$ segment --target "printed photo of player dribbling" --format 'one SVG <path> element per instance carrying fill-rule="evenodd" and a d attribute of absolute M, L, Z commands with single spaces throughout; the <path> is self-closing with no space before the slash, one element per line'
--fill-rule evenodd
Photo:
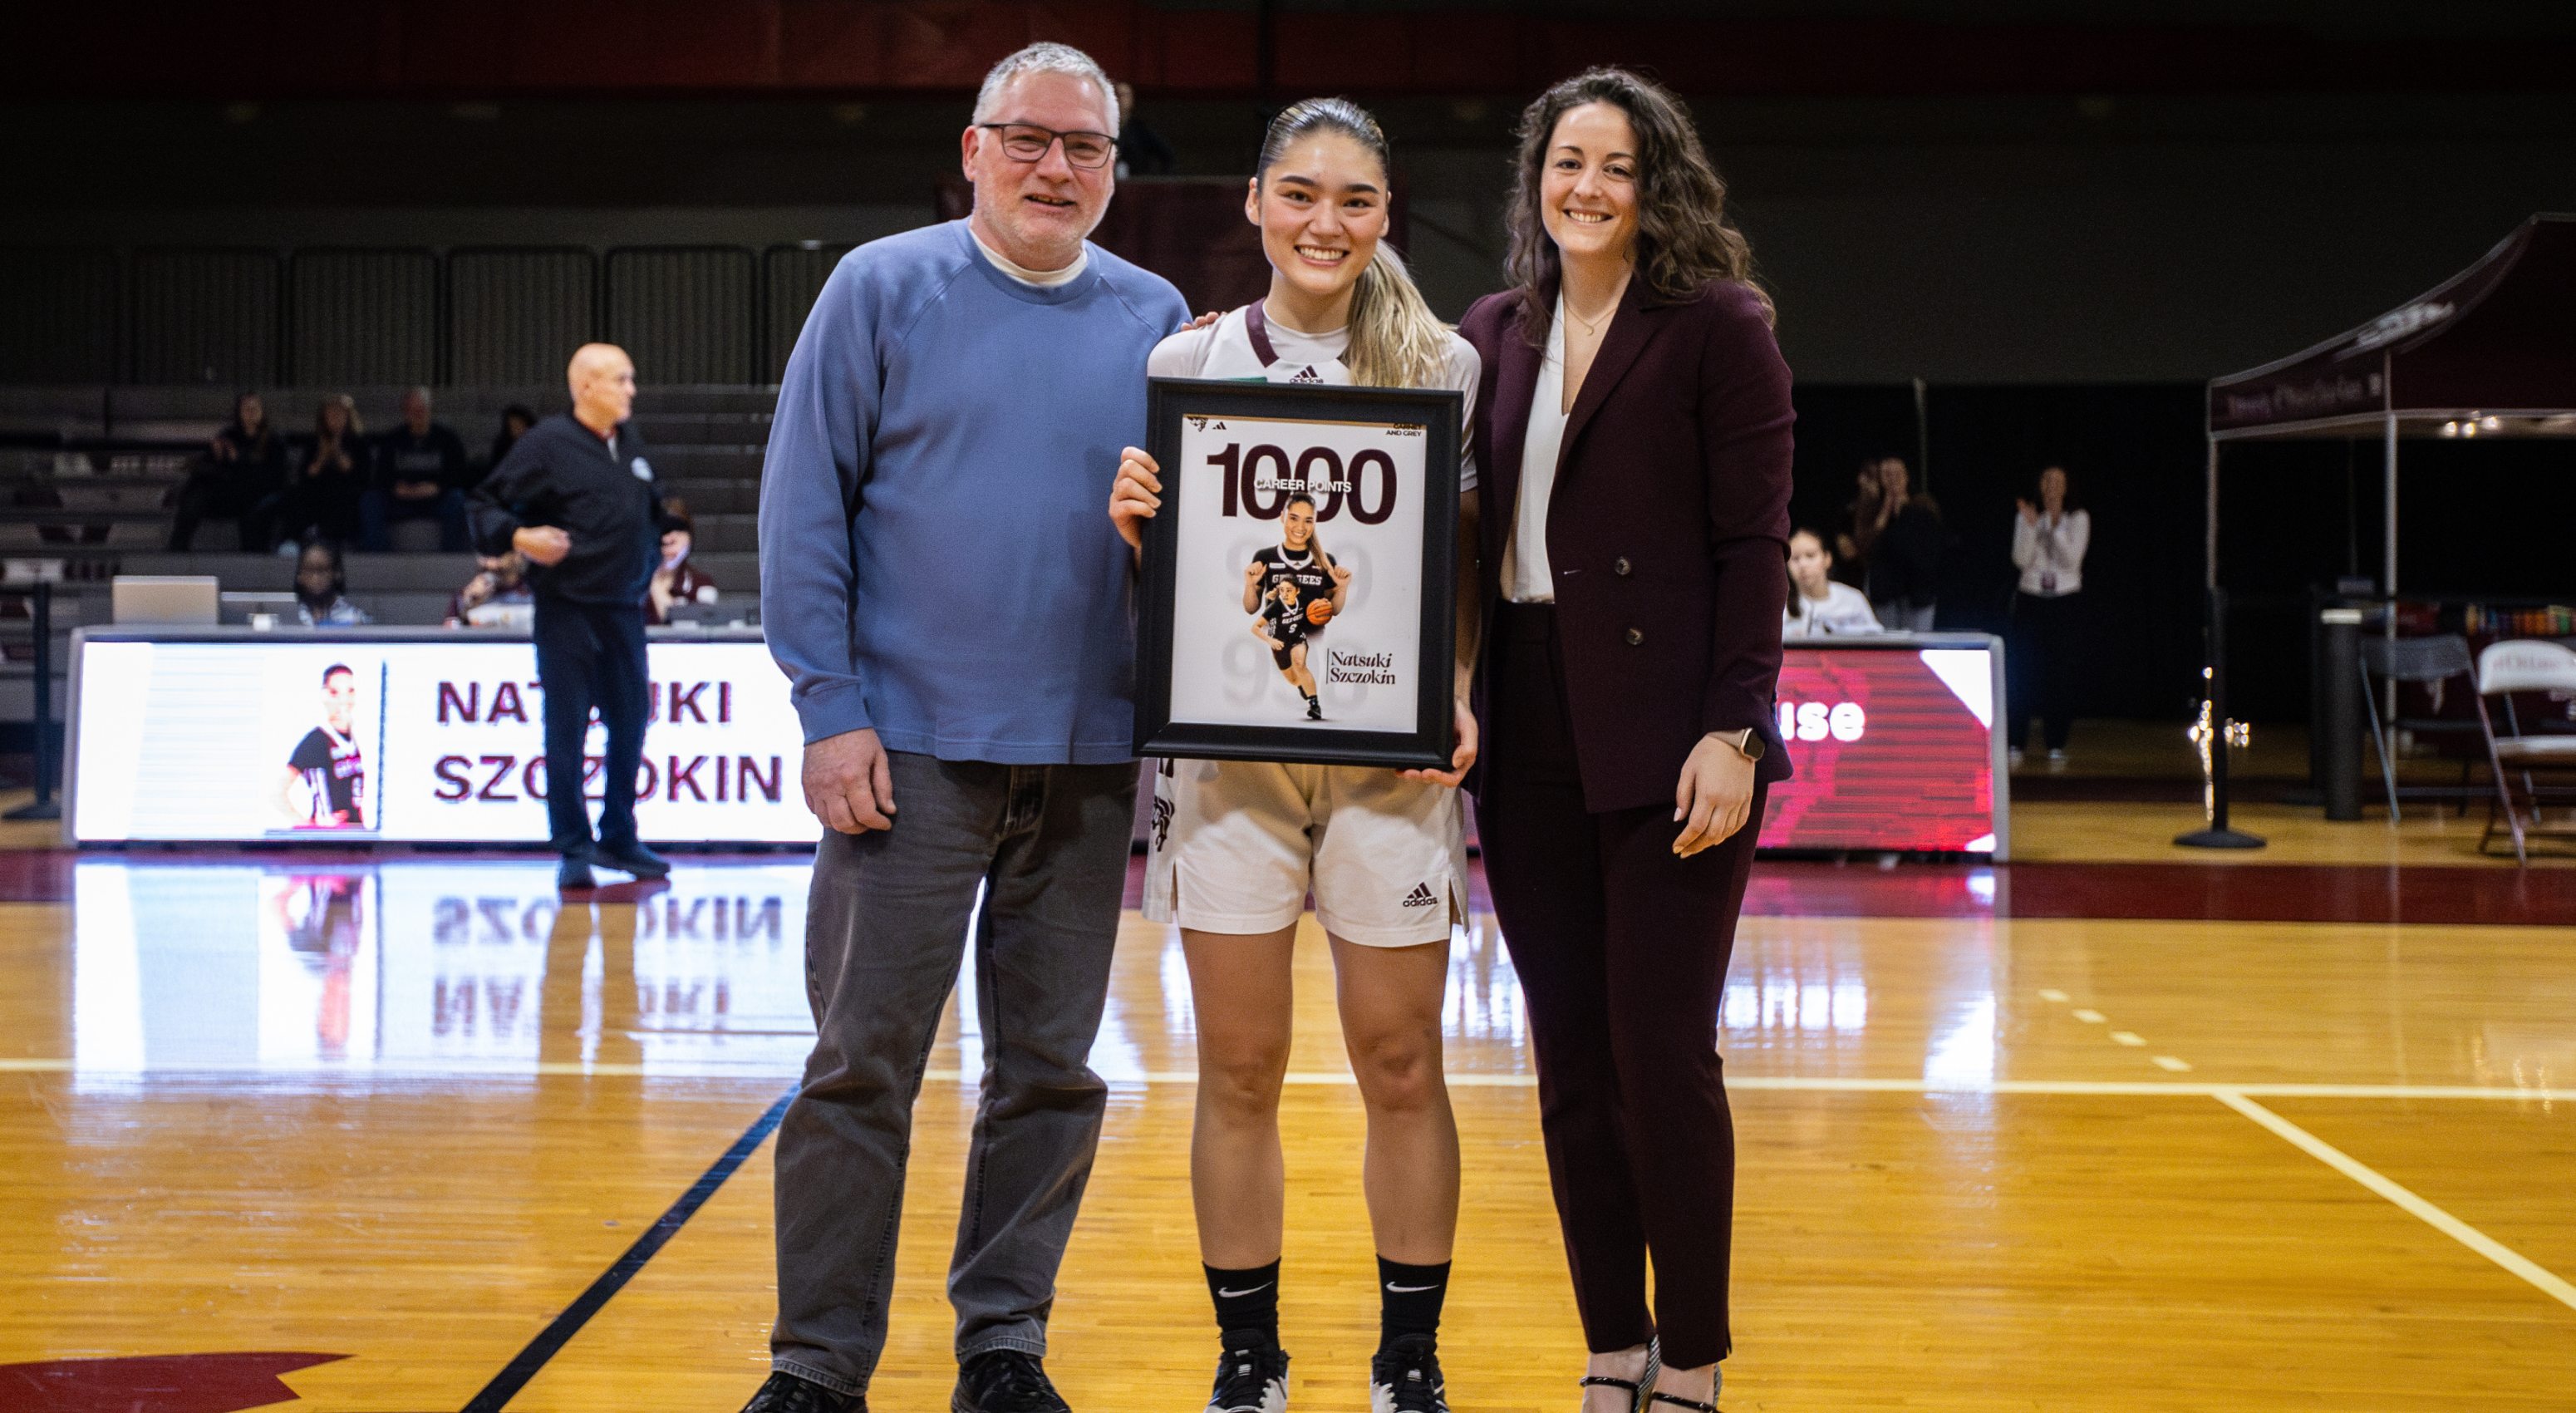
<path fill-rule="evenodd" d="M 1273 660 L 1285 679 L 1304 698 L 1306 721 L 1324 720 L 1316 680 L 1306 664 L 1310 638 L 1322 631 L 1339 608 L 1354 573 L 1331 560 L 1315 535 L 1316 510 L 1313 496 L 1301 490 L 1291 494 L 1281 513 L 1282 545 L 1258 551 L 1244 571 L 1243 609 L 1254 616 L 1250 631 L 1271 649 Z"/>

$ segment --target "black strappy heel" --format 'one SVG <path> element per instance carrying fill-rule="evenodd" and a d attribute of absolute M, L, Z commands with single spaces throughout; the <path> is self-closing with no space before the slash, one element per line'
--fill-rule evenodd
<path fill-rule="evenodd" d="M 1633 1381 L 1612 1376 L 1588 1375 L 1578 1380 L 1578 1387 L 1606 1386 L 1626 1390 L 1631 1396 L 1630 1413 L 1642 1413 L 1651 1395 L 1651 1391 L 1660 1371 L 1660 1356 L 1658 1344 L 1650 1341 L 1647 1353 L 1647 1364 L 1640 1379 Z"/>
<path fill-rule="evenodd" d="M 1656 1392 L 1649 1395 L 1649 1402 L 1670 1404 L 1697 1413 L 1721 1413 L 1714 1403 L 1686 1399 L 1672 1394 Z"/>

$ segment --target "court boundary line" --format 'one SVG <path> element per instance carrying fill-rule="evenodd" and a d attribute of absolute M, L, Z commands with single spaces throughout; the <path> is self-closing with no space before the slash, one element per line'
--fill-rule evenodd
<path fill-rule="evenodd" d="M 2576 1309 L 2576 1286 L 2305 1129 L 2233 1088 L 2221 1086 L 2212 1098 L 2244 1117 L 2569 1308 Z"/>
<path fill-rule="evenodd" d="M 793 1087 L 779 1097 L 646 1231 L 464 1405 L 461 1413 L 499 1413 L 678 1232 L 682 1227 L 776 1129 L 797 1090 Z"/>
<path fill-rule="evenodd" d="M 1894 1077 L 1729 1074 L 1725 1082 L 1731 1091 L 2124 1097 L 2216 1098 L 2223 1092 L 2261 1098 L 2576 1102 L 2576 1088 L 2374 1083 L 2006 1079 L 1972 1082 Z M 358 1069 L 285 1069 L 253 1063 L 180 1066 L 142 1069 L 98 1068 L 87 1072 L 95 1078 L 120 1081 L 254 1074 L 269 1078 L 343 1085 L 385 1081 L 525 1079 L 571 1077 L 760 1082 L 790 1077 L 778 1069 L 672 1067 L 567 1061 L 514 1065 L 504 1062 L 432 1066 L 393 1065 Z M 1468 1071 L 1445 1075 L 1450 1088 L 1535 1088 L 1535 1075 Z M 1104 1076 L 1110 1087 L 1198 1083 L 1195 1071 L 1171 1070 Z M 79 1067 L 68 1058 L 0 1058 L 0 1073 L 75 1073 Z M 1289 1072 L 1283 1083 L 1301 1086 L 1352 1086 L 1356 1077 L 1347 1070 Z M 981 1076 L 935 1067 L 924 1071 L 923 1083 L 975 1083 Z"/>

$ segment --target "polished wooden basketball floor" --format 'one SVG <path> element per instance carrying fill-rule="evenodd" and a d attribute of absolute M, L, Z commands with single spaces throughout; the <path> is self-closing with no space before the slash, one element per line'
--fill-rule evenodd
<path fill-rule="evenodd" d="M 2576 1395 L 2576 930 L 2565 887 L 2507 869 L 2351 868 L 2324 857 L 2296 867 L 2048 864 L 1992 869 L 1765 866 L 1720 1016 L 1742 1152 L 1729 1409 L 2570 1409 Z M 24 867 L 0 916 L 0 1410 L 683 1410 L 733 1410 L 762 1376 L 772 1295 L 769 1144 L 761 1141 L 641 1266 L 620 1259 L 748 1136 L 791 1081 L 804 1048 L 800 861 L 686 866 L 667 890 L 558 907 L 539 862 L 105 858 Z M 1213 1354 L 1186 1187 L 1193 1029 L 1176 938 L 1130 913 L 1095 1065 L 1115 1087 L 1107 1135 L 1057 1307 L 1051 1368 L 1078 1410 L 1197 1410 Z M 1581 1354 L 1541 1156 L 1520 992 L 1489 917 L 1454 938 L 1447 1054 L 1470 1167 L 1443 1353 L 1459 1410 L 1570 1410 Z M 1301 1409 L 1361 1409 L 1374 1317 L 1355 1102 L 1330 1005 L 1329 959 L 1310 935 L 1298 971 L 1298 1042 L 1285 1112 L 1292 1181 L 1284 1308 Z M 952 1372 L 941 1282 L 981 1047 L 953 1007 L 920 1105 L 893 1341 L 873 1398 L 879 1412 L 943 1409 Z M 2302 921 L 2298 899 L 2378 888 L 2399 921 Z"/>

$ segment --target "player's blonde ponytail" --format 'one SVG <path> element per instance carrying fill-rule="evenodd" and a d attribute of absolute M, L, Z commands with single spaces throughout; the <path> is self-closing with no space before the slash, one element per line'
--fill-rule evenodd
<path fill-rule="evenodd" d="M 1356 277 L 1350 310 L 1350 341 L 1344 359 L 1355 383 L 1364 386 L 1417 387 L 1438 386 L 1446 365 L 1449 328 L 1431 311 L 1394 246 L 1381 240 L 1370 263 Z M 1272 121 L 1263 143 L 1256 172 L 1264 176 L 1298 138 L 1317 130 L 1339 131 L 1370 149 L 1384 171 L 1391 173 L 1391 148 L 1378 122 L 1365 109 L 1343 97 L 1305 99 L 1286 108 Z"/>
<path fill-rule="evenodd" d="M 1393 245 L 1381 241 L 1370 264 L 1359 274 L 1350 310 L 1351 337 L 1346 360 L 1356 385 L 1424 388 L 1438 385 L 1446 364 L 1448 327 L 1430 310 Z"/>

